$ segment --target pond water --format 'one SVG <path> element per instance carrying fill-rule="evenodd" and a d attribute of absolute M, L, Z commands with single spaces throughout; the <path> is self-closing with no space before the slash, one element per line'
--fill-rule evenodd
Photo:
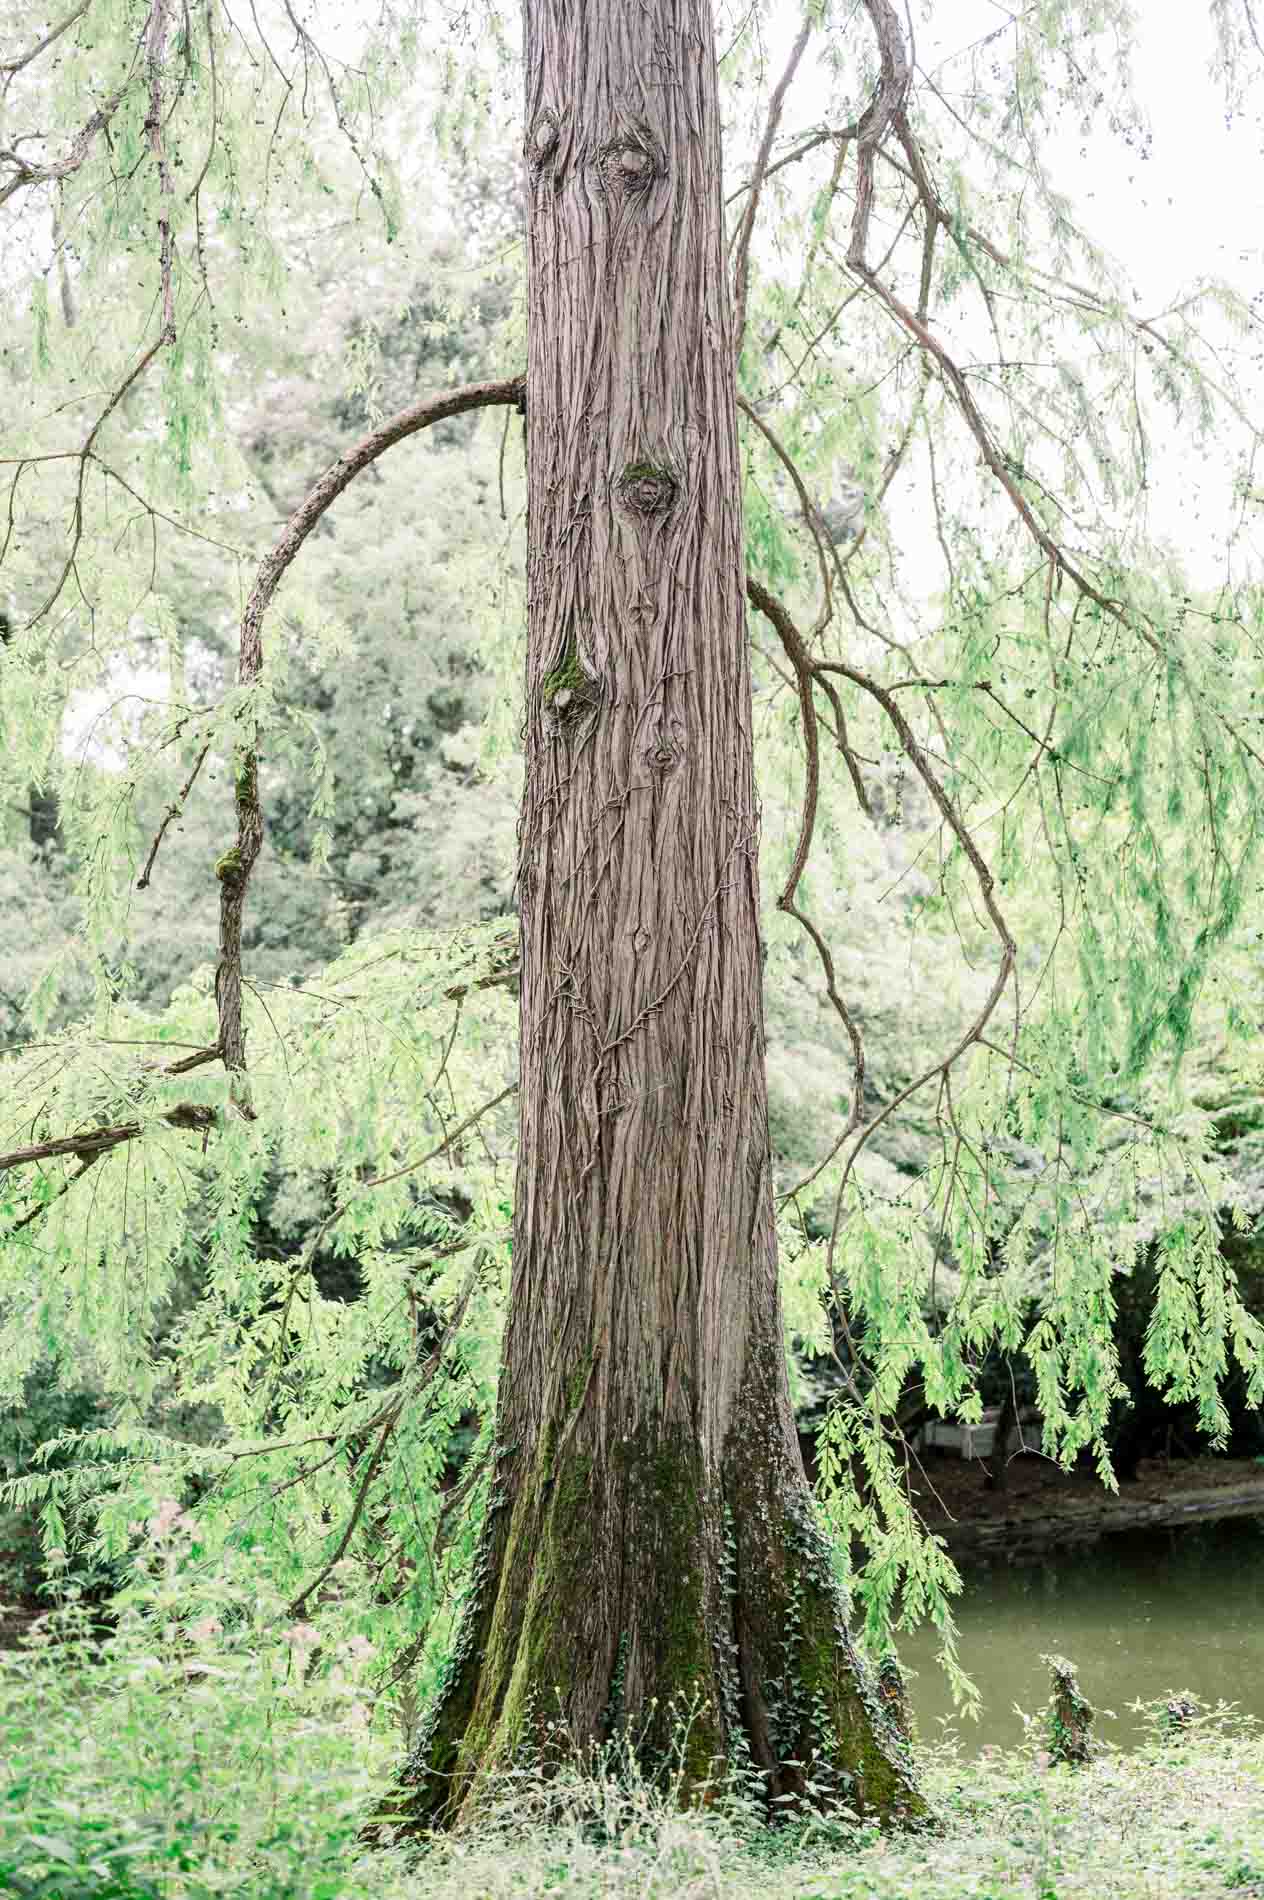
<path fill-rule="evenodd" d="M 1264 1519 L 1257 1516 L 1181 1528 L 1112 1534 L 1092 1546 L 1069 1546 L 1030 1564 L 963 1568 L 964 1591 L 956 1606 L 962 1665 L 981 1691 L 982 1709 L 978 1724 L 961 1720 L 958 1733 L 967 1749 L 1016 1742 L 1023 1732 L 1014 1704 L 1032 1714 L 1049 1696 L 1041 1653 L 1060 1653 L 1075 1662 L 1082 1691 L 1099 1711 L 1113 1709 L 1115 1721 L 1099 1715 L 1095 1733 L 1125 1748 L 1139 1743 L 1143 1731 L 1128 1704 L 1188 1690 L 1207 1705 L 1223 1699 L 1264 1720 Z M 921 1735 L 929 1740 L 941 1733 L 940 1722 L 954 1710 L 931 1636 L 922 1630 L 899 1640 L 901 1660 L 916 1676 L 909 1691 Z"/>

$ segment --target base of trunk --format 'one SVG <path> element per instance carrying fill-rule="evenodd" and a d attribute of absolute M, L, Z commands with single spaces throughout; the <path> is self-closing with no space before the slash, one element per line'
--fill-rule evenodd
<path fill-rule="evenodd" d="M 792 1435 L 778 1429 L 779 1408 L 751 1393 L 718 1475 L 708 1480 L 693 1441 L 623 1439 L 603 1462 L 550 1434 L 527 1464 L 511 1449 L 505 1456 L 459 1641 L 429 1722 L 379 1820 L 408 1832 L 466 1821 L 509 1768 L 532 1767 L 547 1775 L 562 1759 L 634 1761 L 646 1778 L 662 1777 L 686 1803 L 709 1803 L 730 1787 L 761 1797 L 771 1815 L 842 1810 L 895 1822 L 923 1821 L 928 1811 L 914 1781 L 909 1745 L 847 1633 L 845 1608 Z"/>

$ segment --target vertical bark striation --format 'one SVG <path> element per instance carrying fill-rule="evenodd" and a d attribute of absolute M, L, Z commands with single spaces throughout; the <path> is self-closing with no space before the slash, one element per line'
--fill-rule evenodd
<path fill-rule="evenodd" d="M 432 1724 L 406 1774 L 405 1814 L 452 1819 L 486 1772 L 560 1723 L 579 1744 L 630 1728 L 650 1758 L 669 1749 L 688 1708 L 687 1780 L 698 1789 L 727 1763 L 761 1771 L 769 1796 L 805 1794 L 805 1776 L 863 1808 L 917 1812 L 903 1749 L 850 1647 L 794 1436 L 782 1347 L 766 1114 L 754 786 L 733 358 L 725 265 L 715 64 L 709 0 L 530 0 L 526 8 L 529 345 L 526 400 L 529 507 L 526 789 L 520 827 L 521 1129 L 511 1310 L 505 1347 L 497 1482 L 463 1640 Z"/>

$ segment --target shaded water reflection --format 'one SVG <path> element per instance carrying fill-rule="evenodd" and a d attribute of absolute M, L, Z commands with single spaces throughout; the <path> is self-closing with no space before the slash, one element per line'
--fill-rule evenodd
<path fill-rule="evenodd" d="M 1098 1710 L 1114 1709 L 1116 1721 L 1099 1716 L 1097 1733 L 1121 1746 L 1134 1746 L 1142 1733 L 1127 1704 L 1187 1689 L 1207 1704 L 1223 1697 L 1264 1720 L 1264 1518 L 1256 1517 L 1178 1528 L 1113 1534 L 1090 1546 L 1071 1546 L 1023 1567 L 998 1564 L 964 1570 L 965 1591 L 957 1606 L 961 1661 L 980 1689 L 983 1710 L 978 1724 L 960 1724 L 966 1747 L 1013 1743 L 1023 1734 L 1014 1703 L 1031 1713 L 1047 1699 L 1048 1684 L 1039 1656 L 1053 1651 L 1073 1659 L 1085 1694 Z M 939 1719 L 952 1713 L 952 1701 L 927 1633 L 900 1639 L 901 1660 L 918 1673 L 909 1690 L 921 1733 L 928 1740 L 939 1733 Z"/>

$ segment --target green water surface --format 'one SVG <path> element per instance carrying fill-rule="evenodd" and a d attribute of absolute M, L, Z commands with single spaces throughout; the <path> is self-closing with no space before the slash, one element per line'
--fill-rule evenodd
<path fill-rule="evenodd" d="M 1090 1546 L 1071 1546 L 1025 1566 L 998 1563 L 963 1571 L 965 1590 L 957 1605 L 961 1662 L 982 1693 L 982 1714 L 977 1724 L 962 1720 L 958 1729 L 966 1747 L 1013 1743 L 1024 1731 L 1013 1704 L 1031 1713 L 1048 1698 L 1041 1653 L 1066 1654 L 1077 1666 L 1082 1690 L 1099 1711 L 1114 1709 L 1114 1721 L 1100 1714 L 1096 1731 L 1121 1747 L 1135 1746 L 1144 1732 L 1127 1704 L 1187 1690 L 1209 1705 L 1223 1699 L 1264 1720 L 1264 1519 L 1257 1516 L 1181 1528 L 1113 1534 Z M 930 1635 L 921 1631 L 898 1639 L 902 1662 L 918 1674 L 909 1689 L 920 1732 L 927 1740 L 940 1732 L 941 1719 L 953 1715 L 952 1699 Z"/>

